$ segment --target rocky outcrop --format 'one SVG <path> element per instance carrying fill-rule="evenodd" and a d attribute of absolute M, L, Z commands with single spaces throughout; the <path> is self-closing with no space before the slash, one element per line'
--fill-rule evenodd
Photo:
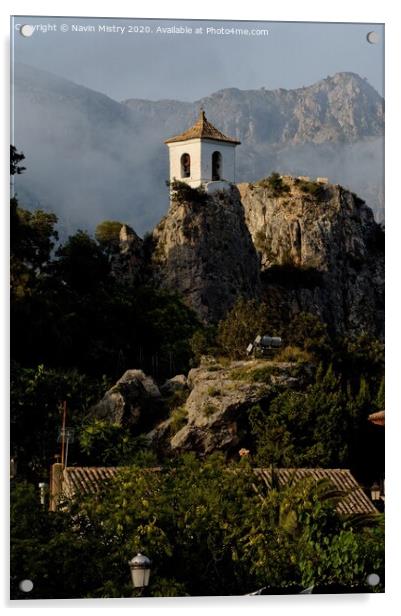
<path fill-rule="evenodd" d="M 103 419 L 115 424 L 132 428 L 135 427 L 138 431 L 149 427 L 159 415 L 162 408 L 162 403 L 161 394 L 157 385 L 152 377 L 145 375 L 142 370 L 127 370 L 111 389 L 107 391 L 102 400 L 91 408 L 90 412 L 91 416 L 97 419 Z"/>
<path fill-rule="evenodd" d="M 382 228 L 375 222 L 371 209 L 354 194 L 337 185 L 318 183 L 286 176 L 275 188 L 266 180 L 253 184 L 238 184 L 247 225 L 261 260 L 263 295 L 265 301 L 289 320 L 296 313 L 302 311 L 310 312 L 321 317 L 333 332 L 346 335 L 364 331 L 377 336 L 383 336 L 384 306 L 384 236 Z"/>
<path fill-rule="evenodd" d="M 288 363 L 281 363 L 265 360 L 234 361 L 224 367 L 215 362 L 202 365 L 198 368 L 191 370 L 188 376 L 188 385 L 191 391 L 185 403 L 179 410 L 182 425 L 177 429 L 174 410 L 171 417 L 160 424 L 148 434 L 149 440 L 158 448 L 172 452 L 195 451 L 201 454 L 208 454 L 217 450 L 233 453 L 242 445 L 247 425 L 247 413 L 252 406 L 266 401 L 276 390 L 301 387 L 311 378 L 311 368 L 307 365 Z"/>
<path fill-rule="evenodd" d="M 179 291 L 185 300 L 198 314 L 203 321 L 215 322 L 222 318 L 233 304 L 238 296 L 255 297 L 259 294 L 259 260 L 245 222 L 244 211 L 237 188 L 233 186 L 229 192 L 220 192 L 213 195 L 204 195 L 202 200 L 183 200 L 178 198 L 172 201 L 169 211 L 153 232 L 154 247 L 153 264 L 156 278 L 160 284 L 174 291 Z"/>
<path fill-rule="evenodd" d="M 140 238 L 132 228 L 125 224 L 120 228 L 119 243 L 119 251 L 113 256 L 111 266 L 114 276 L 120 279 L 126 280 L 134 284 L 142 281 L 144 277 L 145 263 L 144 241 Z"/>
<path fill-rule="evenodd" d="M 279 314 L 284 327 L 298 312 L 307 312 L 320 316 L 333 334 L 353 335 L 364 331 L 378 337 L 383 337 L 384 307 L 384 235 L 382 227 L 375 222 L 371 209 L 355 194 L 338 185 L 285 176 L 275 184 L 267 178 L 256 183 L 239 184 L 229 192 L 205 197 L 203 203 L 193 203 L 188 200 L 173 201 L 168 213 L 154 231 L 153 269 L 159 282 L 172 290 L 178 290 L 204 322 L 215 322 L 223 318 L 238 296 L 263 298 L 272 313 Z"/>
<path fill-rule="evenodd" d="M 166 380 L 160 388 L 161 393 L 164 395 L 171 395 L 177 392 L 185 391 L 188 387 L 188 383 L 187 378 L 184 374 L 180 374 Z"/>

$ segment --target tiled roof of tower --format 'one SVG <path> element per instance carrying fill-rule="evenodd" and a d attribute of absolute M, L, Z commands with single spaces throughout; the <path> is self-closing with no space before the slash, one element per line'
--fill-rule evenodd
<path fill-rule="evenodd" d="M 329 479 L 336 488 L 344 492 L 344 496 L 338 503 L 336 507 L 338 512 L 342 514 L 354 514 L 377 513 L 376 508 L 348 469 L 302 468 L 281 468 L 273 470 L 280 486 L 292 482 L 296 482 L 305 478 L 312 478 L 317 481 L 321 479 Z M 129 467 L 68 467 L 63 470 L 63 492 L 69 499 L 78 493 L 89 494 L 99 493 L 108 483 L 116 477 L 119 471 L 129 471 Z M 273 476 L 270 468 L 255 468 L 252 472 L 270 488 Z M 135 472 L 158 472 L 163 471 L 161 467 L 145 468 Z"/>
<path fill-rule="evenodd" d="M 229 137 L 225 135 L 207 120 L 204 110 L 202 108 L 194 125 L 179 135 L 170 138 L 164 141 L 165 144 L 176 142 L 185 141 L 198 138 L 215 140 L 235 144 L 241 144 L 239 140 Z"/>

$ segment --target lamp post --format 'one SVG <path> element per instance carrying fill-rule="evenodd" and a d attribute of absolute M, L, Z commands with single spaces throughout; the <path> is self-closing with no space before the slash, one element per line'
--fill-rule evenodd
<path fill-rule="evenodd" d="M 380 501 L 381 497 L 381 493 L 380 486 L 377 482 L 373 482 L 375 483 L 371 486 L 371 500 L 374 502 Z"/>
<path fill-rule="evenodd" d="M 146 588 L 148 587 L 151 567 L 151 563 L 150 559 L 146 556 L 140 553 L 139 552 L 136 556 L 129 561 L 129 564 L 131 572 L 132 582 L 134 589 L 138 589 L 138 596 L 145 596 Z"/>
<path fill-rule="evenodd" d="M 39 490 L 40 502 L 43 507 L 45 507 L 46 501 L 46 492 L 47 484 L 43 482 L 41 482 L 38 484 Z"/>

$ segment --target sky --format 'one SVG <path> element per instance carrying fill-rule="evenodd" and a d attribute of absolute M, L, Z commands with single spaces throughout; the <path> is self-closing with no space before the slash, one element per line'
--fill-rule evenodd
<path fill-rule="evenodd" d="M 383 95 L 384 26 L 379 24 L 353 24 L 225 21 L 83 18 L 19 17 L 12 18 L 13 48 L 14 60 L 46 70 L 105 94 L 118 101 L 133 98 L 157 100 L 166 99 L 193 101 L 223 88 L 258 89 L 295 88 L 309 85 L 337 72 L 352 71 L 365 78 Z M 259 29 L 259 34 L 248 35 L 219 32 L 219 28 Z M 37 26 L 31 37 L 21 36 L 19 29 L 21 23 Z M 158 32 L 157 28 L 173 28 L 193 28 L 191 33 L 177 33 Z M 371 45 L 366 38 L 371 30 L 378 34 L 379 42 Z M 218 33 L 206 34 L 207 27 L 213 27 Z M 194 31 L 203 28 L 202 33 Z"/>

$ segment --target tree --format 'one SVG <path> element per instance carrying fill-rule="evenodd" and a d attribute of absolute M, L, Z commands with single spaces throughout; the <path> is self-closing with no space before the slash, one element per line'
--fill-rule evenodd
<path fill-rule="evenodd" d="M 306 391 L 287 390 L 275 397 L 266 411 L 259 406 L 254 407 L 249 414 L 251 429 L 255 439 L 256 453 L 256 463 L 262 466 L 269 465 L 295 467 L 335 467 L 342 466 L 349 460 L 349 443 L 352 421 L 340 380 L 330 366 L 326 372 L 321 367 L 317 373 L 315 382 L 307 387 Z"/>
<path fill-rule="evenodd" d="M 99 246 L 86 232 L 79 230 L 74 235 L 70 236 L 65 244 L 59 247 L 56 253 L 58 258 L 56 263 L 57 273 L 68 286 L 74 290 L 79 291 L 87 291 L 96 286 L 101 285 L 107 281 L 110 271 L 108 260 Z"/>
<path fill-rule="evenodd" d="M 11 199 L 11 221 L 10 237 L 11 259 L 10 266 L 12 295 L 18 299 L 33 292 L 40 281 L 47 271 L 52 251 L 58 238 L 58 234 L 55 228 L 57 217 L 53 214 L 38 210 L 31 212 L 18 206 L 16 199 Z"/>
<path fill-rule="evenodd" d="M 14 145 L 10 145 L 10 175 L 21 174 L 27 169 L 20 164 L 24 159 L 25 161 L 25 156 L 22 152 L 18 152 Z"/>
<path fill-rule="evenodd" d="M 247 347 L 254 339 L 259 334 L 263 335 L 269 329 L 269 323 L 267 310 L 265 305 L 254 300 L 248 300 L 244 298 L 239 298 L 223 320 L 219 322 L 218 329 L 217 340 L 222 349 L 223 353 L 234 359 L 244 358 Z"/>
<path fill-rule="evenodd" d="M 326 324 L 317 316 L 307 312 L 301 312 L 296 315 L 290 323 L 287 330 L 286 341 L 289 345 L 297 347 L 314 354 L 318 358 L 322 360 L 327 358 L 330 354 L 331 347 Z"/>
<path fill-rule="evenodd" d="M 133 437 L 128 428 L 117 424 L 112 424 L 104 420 L 93 420 L 88 422 L 83 422 L 82 426 L 79 433 L 79 443 L 81 451 L 80 456 L 83 465 L 92 466 L 127 466 L 131 465 L 146 466 L 157 466 L 157 457 L 149 448 L 148 441 L 143 437 Z"/>
<path fill-rule="evenodd" d="M 42 365 L 32 368 L 24 368 L 14 362 L 11 366 L 11 408 L 10 412 L 11 426 L 11 452 L 18 462 L 18 476 L 35 481 L 43 481 L 48 477 L 49 467 L 60 448 L 58 440 L 61 423 L 60 403 L 66 399 L 69 411 L 68 420 L 69 426 L 80 428 L 89 407 L 100 398 L 106 385 L 102 379 L 91 379 L 75 370 L 55 369 L 46 368 Z"/>
<path fill-rule="evenodd" d="M 120 231 L 123 226 L 121 222 L 115 221 L 106 220 L 97 225 L 95 232 L 95 237 L 98 243 L 108 256 L 110 256 L 117 253 L 119 248 L 120 240 Z"/>
<path fill-rule="evenodd" d="M 343 496 L 328 480 L 306 479 L 270 489 L 259 485 L 260 506 L 248 522 L 250 529 L 244 543 L 244 556 L 256 578 L 258 587 L 295 589 L 295 593 L 310 586 L 325 587 L 340 586 L 350 590 L 354 587 L 357 592 L 366 585 L 366 571 L 377 572 L 383 582 L 384 550 L 384 539 L 382 519 L 378 514 L 367 517 L 355 516 L 347 517 L 338 513 L 335 506 Z"/>
<path fill-rule="evenodd" d="M 13 596 L 19 599 L 18 580 L 34 576 L 35 598 L 66 597 L 119 597 L 132 595 L 127 562 L 138 550 L 150 557 L 153 563 L 149 592 L 151 596 L 242 595 L 266 586 L 297 592 L 311 584 L 343 584 L 349 589 L 365 583 L 366 571 L 383 574 L 383 530 L 380 516 L 349 518 L 339 514 L 335 507 L 342 495 L 329 483 L 305 480 L 280 487 L 268 487 L 253 476 L 253 472 L 246 460 L 228 465 L 220 454 L 201 461 L 190 453 L 176 458 L 173 466 L 157 471 L 136 466 L 121 470 L 114 479 L 93 495 L 77 494 L 75 499 L 64 503 L 60 512 L 52 513 L 40 509 L 37 496 L 31 486 L 24 484 L 13 489 L 12 541 Z"/>

